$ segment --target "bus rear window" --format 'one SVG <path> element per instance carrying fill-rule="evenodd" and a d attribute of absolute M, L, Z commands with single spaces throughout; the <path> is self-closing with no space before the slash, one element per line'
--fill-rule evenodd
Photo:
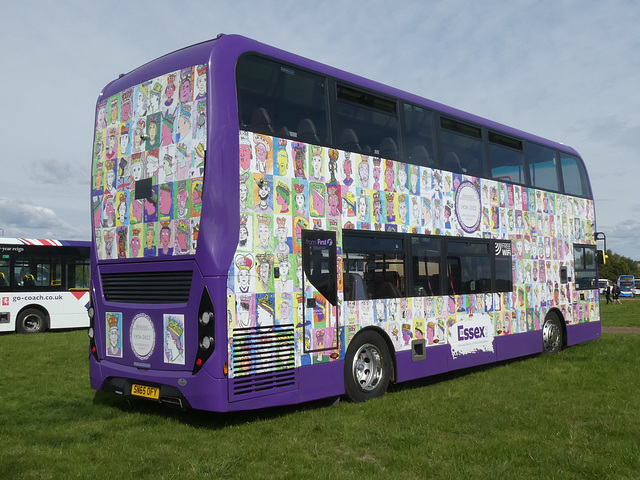
<path fill-rule="evenodd" d="M 559 191 L 558 175 L 556 165 L 556 153 L 553 149 L 539 145 L 527 142 L 527 156 L 531 183 L 533 187 L 554 191 Z"/>
<path fill-rule="evenodd" d="M 240 120 L 240 128 L 260 133 L 291 138 L 311 144 L 328 144 L 328 108 L 325 77 L 265 58 L 254 55 L 248 55 L 239 59 L 237 67 L 237 86 Z"/>
<path fill-rule="evenodd" d="M 399 125 L 395 100 L 389 99 L 361 90 L 342 85 L 337 85 L 336 118 L 336 131 L 339 148 L 348 151 L 369 154 L 386 159 L 398 159 L 400 154 L 399 147 Z"/>
<path fill-rule="evenodd" d="M 464 173 L 475 176 L 482 176 L 484 171 L 484 162 L 482 132 L 479 127 L 442 116 L 440 120 L 440 154 L 442 165 L 444 169 L 459 173 Z"/>
<path fill-rule="evenodd" d="M 591 196 L 587 174 L 583 163 L 576 157 L 563 153 L 561 153 L 560 161 L 562 172 L 564 192 L 568 194 L 590 198 Z"/>
<path fill-rule="evenodd" d="M 489 147 L 488 145 L 489 160 L 492 178 L 510 183 L 526 184 L 524 157 L 522 145 L 522 141 L 515 139 L 493 132 L 489 132 Z"/>

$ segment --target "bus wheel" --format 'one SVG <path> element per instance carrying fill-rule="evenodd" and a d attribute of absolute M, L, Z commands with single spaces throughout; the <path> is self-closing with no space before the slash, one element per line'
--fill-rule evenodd
<path fill-rule="evenodd" d="M 46 317 L 44 313 L 37 309 L 31 308 L 23 311 L 18 315 L 16 328 L 18 332 L 26 334 L 33 333 L 40 333 L 46 330 L 47 323 L 46 322 Z"/>
<path fill-rule="evenodd" d="M 390 352 L 387 345 L 380 335 L 372 331 L 366 331 L 356 337 L 348 348 L 345 360 L 345 389 L 347 397 L 354 402 L 363 402 L 384 395 L 390 382 L 392 365 Z"/>
<path fill-rule="evenodd" d="M 562 349 L 563 341 L 563 332 L 561 322 L 556 313 L 549 313 L 546 318 L 543 327 L 543 353 L 550 354 L 558 353 Z"/>

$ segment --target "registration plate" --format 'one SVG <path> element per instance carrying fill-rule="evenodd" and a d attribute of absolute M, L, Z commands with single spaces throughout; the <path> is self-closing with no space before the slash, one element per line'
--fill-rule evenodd
<path fill-rule="evenodd" d="M 144 385 L 132 384 L 131 393 L 133 395 L 153 399 L 159 399 L 160 388 L 156 387 L 146 386 Z"/>

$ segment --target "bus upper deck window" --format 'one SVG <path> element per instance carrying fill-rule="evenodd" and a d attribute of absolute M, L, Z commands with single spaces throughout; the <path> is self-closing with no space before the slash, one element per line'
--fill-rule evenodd
<path fill-rule="evenodd" d="M 328 98 L 326 90 L 326 77 L 308 71 L 253 54 L 240 57 L 237 66 L 237 89 L 240 125 L 240 129 L 281 137 L 289 138 L 312 144 L 328 144 Z"/>
<path fill-rule="evenodd" d="M 440 154 L 443 159 L 443 168 L 459 173 L 464 173 L 475 176 L 482 176 L 484 171 L 484 160 L 482 134 L 482 128 L 450 118 L 440 117 Z"/>

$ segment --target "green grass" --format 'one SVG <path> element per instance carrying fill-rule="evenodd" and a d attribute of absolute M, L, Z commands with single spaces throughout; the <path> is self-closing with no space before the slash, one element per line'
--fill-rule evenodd
<path fill-rule="evenodd" d="M 605 326 L 640 327 L 640 297 L 630 298 L 624 298 L 620 298 L 622 304 L 606 304 L 607 301 L 601 300 L 600 304 L 601 308 L 602 325 Z"/>
<path fill-rule="evenodd" d="M 557 355 L 534 357 L 401 385 L 382 398 L 363 404 L 342 403 L 335 409 L 323 403 L 225 415 L 171 410 L 151 402 L 130 401 L 114 395 L 93 392 L 89 387 L 86 333 L 81 331 L 26 336 L 0 335 L 0 478 L 143 478 L 156 479 L 185 478 L 292 478 L 355 479 L 370 478 L 553 479 L 638 478 L 640 467 L 640 413 L 638 392 L 640 335 L 604 333 L 601 339 L 569 348 Z M 635 307 L 633 320 L 640 311 L 640 302 L 624 302 L 614 315 Z M 609 325 L 614 306 L 603 305 L 604 325 Z"/>

